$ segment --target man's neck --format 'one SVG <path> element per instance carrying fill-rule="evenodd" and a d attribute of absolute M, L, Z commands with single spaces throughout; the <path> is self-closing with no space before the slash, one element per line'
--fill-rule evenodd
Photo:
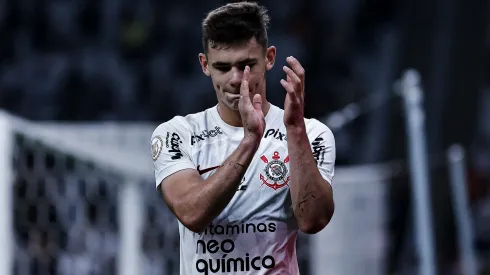
<path fill-rule="evenodd" d="M 242 127 L 242 120 L 240 114 L 238 110 L 232 110 L 218 103 L 217 109 L 219 115 L 224 122 L 229 125 L 236 127 Z M 270 103 L 266 100 L 262 105 L 262 110 L 264 114 L 264 118 L 266 116 L 270 109 Z"/>

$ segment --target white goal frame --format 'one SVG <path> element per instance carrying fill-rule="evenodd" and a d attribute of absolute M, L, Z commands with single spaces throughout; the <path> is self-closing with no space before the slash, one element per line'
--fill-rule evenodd
<path fill-rule="evenodd" d="M 143 180 L 153 180 L 153 171 L 150 154 L 149 139 L 156 125 L 140 123 L 136 124 L 126 123 L 69 123 L 47 122 L 32 122 L 0 111 L 0 173 L 1 190 L 0 199 L 0 244 L 2 248 L 0 252 L 0 274 L 12 274 L 14 259 L 13 249 L 14 245 L 12 193 L 13 181 L 12 166 L 14 142 L 13 137 L 15 133 L 23 134 L 46 145 L 63 152 L 74 154 L 78 159 L 95 162 L 100 168 L 115 172 L 123 176 L 126 181 L 121 183 L 123 187 L 119 197 L 118 217 L 121 223 L 120 232 L 120 255 L 118 255 L 118 269 L 121 275 L 134 275 L 139 274 L 139 261 L 141 253 L 141 241 L 140 236 L 143 213 L 143 209 L 138 185 Z"/>

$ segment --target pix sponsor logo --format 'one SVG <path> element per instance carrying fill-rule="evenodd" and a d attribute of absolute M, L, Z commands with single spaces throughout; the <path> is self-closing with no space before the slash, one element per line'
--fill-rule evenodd
<path fill-rule="evenodd" d="M 311 144 L 312 144 L 313 154 L 316 161 L 319 165 L 323 164 L 325 151 L 325 146 L 321 143 L 325 140 L 321 137 L 317 137 Z"/>
<path fill-rule="evenodd" d="M 265 139 L 269 137 L 275 138 L 275 139 L 283 141 L 287 141 L 287 137 L 286 134 L 284 134 L 277 129 L 268 129 L 265 133 L 263 138 Z"/>
<path fill-rule="evenodd" d="M 204 140 L 207 138 L 209 138 L 214 137 L 223 133 L 220 128 L 221 127 L 216 126 L 213 130 L 204 130 L 199 134 L 194 133 L 191 137 L 191 145 L 195 145 L 194 144 Z"/>
<path fill-rule="evenodd" d="M 166 138 L 166 148 L 170 148 L 169 153 L 174 155 L 170 159 L 175 160 L 182 158 L 184 156 L 183 155 L 180 149 L 180 144 L 182 144 L 183 143 L 179 135 L 175 133 L 167 133 Z"/>
<path fill-rule="evenodd" d="M 198 240 L 196 246 L 196 254 L 209 256 L 205 259 L 198 259 L 195 264 L 195 267 L 198 272 L 203 274 L 224 273 L 268 269 L 275 268 L 276 262 L 272 255 L 252 255 L 245 253 L 244 257 L 228 257 L 228 255 L 234 251 L 236 246 L 234 240 L 230 239 L 211 239 L 209 240 Z M 256 232 L 276 232 L 276 227 L 275 223 L 260 223 L 256 224 L 252 223 L 242 223 L 241 226 L 237 224 L 229 224 L 225 226 L 221 225 L 210 225 L 209 230 L 206 229 L 205 234 L 217 235 L 228 234 L 234 235 L 239 234 L 248 234 L 246 233 L 259 234 Z"/>

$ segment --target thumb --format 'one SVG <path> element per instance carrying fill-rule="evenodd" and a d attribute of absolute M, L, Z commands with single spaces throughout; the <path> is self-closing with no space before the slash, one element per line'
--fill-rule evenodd
<path fill-rule="evenodd" d="M 255 94 L 253 98 L 253 103 L 254 109 L 258 110 L 262 110 L 262 99 L 260 94 Z"/>

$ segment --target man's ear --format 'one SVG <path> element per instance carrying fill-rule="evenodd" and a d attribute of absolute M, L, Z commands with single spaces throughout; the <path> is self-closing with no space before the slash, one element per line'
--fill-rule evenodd
<path fill-rule="evenodd" d="M 200 62 L 203 73 L 207 76 L 210 76 L 210 73 L 208 67 L 208 62 L 205 54 L 204 53 L 200 53 L 199 56 L 199 62 Z"/>
<path fill-rule="evenodd" d="M 276 49 L 274 46 L 270 46 L 266 51 L 266 68 L 267 70 L 271 70 L 273 67 L 275 62 L 276 54 Z"/>

